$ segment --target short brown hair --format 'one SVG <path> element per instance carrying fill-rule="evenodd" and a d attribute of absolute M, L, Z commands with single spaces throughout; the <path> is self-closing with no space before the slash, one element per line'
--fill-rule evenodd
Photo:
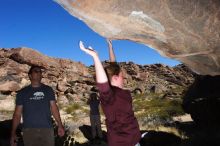
<path fill-rule="evenodd" d="M 115 63 L 111 63 L 107 66 L 105 68 L 106 73 L 109 80 L 111 81 L 112 77 L 112 76 L 117 75 L 119 75 L 120 71 L 121 73 L 121 68 L 118 64 L 114 62 Z"/>

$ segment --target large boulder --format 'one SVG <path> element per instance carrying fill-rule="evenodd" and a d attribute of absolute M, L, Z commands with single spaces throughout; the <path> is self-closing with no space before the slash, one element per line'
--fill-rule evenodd
<path fill-rule="evenodd" d="M 45 68 L 53 67 L 55 68 L 59 68 L 61 67 L 58 61 L 55 59 L 42 54 L 39 52 L 30 48 L 26 48 L 22 47 L 24 48 L 19 48 L 11 49 L 10 59 L 11 59 L 22 64 L 35 65 L 41 66 Z"/>
<path fill-rule="evenodd" d="M 21 88 L 17 82 L 13 81 L 5 81 L 7 82 L 2 82 L 4 83 L 0 82 L 0 92 L 8 92 L 17 91 L 21 89 Z"/>
<path fill-rule="evenodd" d="M 219 125 L 220 119 L 220 114 L 219 110 L 220 104 L 220 76 L 211 76 L 208 75 L 204 76 L 198 76 L 195 81 L 189 88 L 186 93 L 183 99 L 183 107 L 184 111 L 190 114 L 191 114 L 192 119 L 198 124 L 207 128 L 213 128 L 220 127 Z"/>
<path fill-rule="evenodd" d="M 220 75 L 220 27 L 220 0 L 162 0 L 140 0 L 136 1 L 132 0 L 85 0 L 81 1 L 75 0 L 54 0 L 68 11 L 72 15 L 83 21 L 91 28 L 102 36 L 113 39 L 125 39 L 141 43 L 156 49 L 161 55 L 178 60 L 182 62 L 196 72 L 203 75 L 209 74 L 210 75 Z"/>

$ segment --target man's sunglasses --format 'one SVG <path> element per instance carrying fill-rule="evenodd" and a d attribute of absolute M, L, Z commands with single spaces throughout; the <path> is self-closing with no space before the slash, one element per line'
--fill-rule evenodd
<path fill-rule="evenodd" d="M 37 73 L 42 73 L 42 71 L 40 70 L 32 70 L 32 72 Z"/>

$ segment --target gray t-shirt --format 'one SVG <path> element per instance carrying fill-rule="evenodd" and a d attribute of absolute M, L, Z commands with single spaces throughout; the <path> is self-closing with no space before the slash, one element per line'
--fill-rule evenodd
<path fill-rule="evenodd" d="M 55 99 L 55 97 L 53 89 L 47 85 L 41 84 L 41 86 L 39 87 L 33 87 L 30 85 L 26 87 L 25 87 L 19 91 L 16 97 L 16 105 L 22 105 L 23 107 L 23 114 L 22 112 L 23 120 L 23 124 L 24 128 L 52 128 L 52 123 L 50 107 L 50 101 L 56 100 Z"/>

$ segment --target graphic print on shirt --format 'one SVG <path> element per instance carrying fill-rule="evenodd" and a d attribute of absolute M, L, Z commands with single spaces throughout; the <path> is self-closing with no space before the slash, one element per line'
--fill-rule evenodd
<path fill-rule="evenodd" d="M 40 100 L 44 99 L 44 95 L 45 96 L 43 92 L 35 92 L 31 98 L 30 96 L 30 100 Z"/>

